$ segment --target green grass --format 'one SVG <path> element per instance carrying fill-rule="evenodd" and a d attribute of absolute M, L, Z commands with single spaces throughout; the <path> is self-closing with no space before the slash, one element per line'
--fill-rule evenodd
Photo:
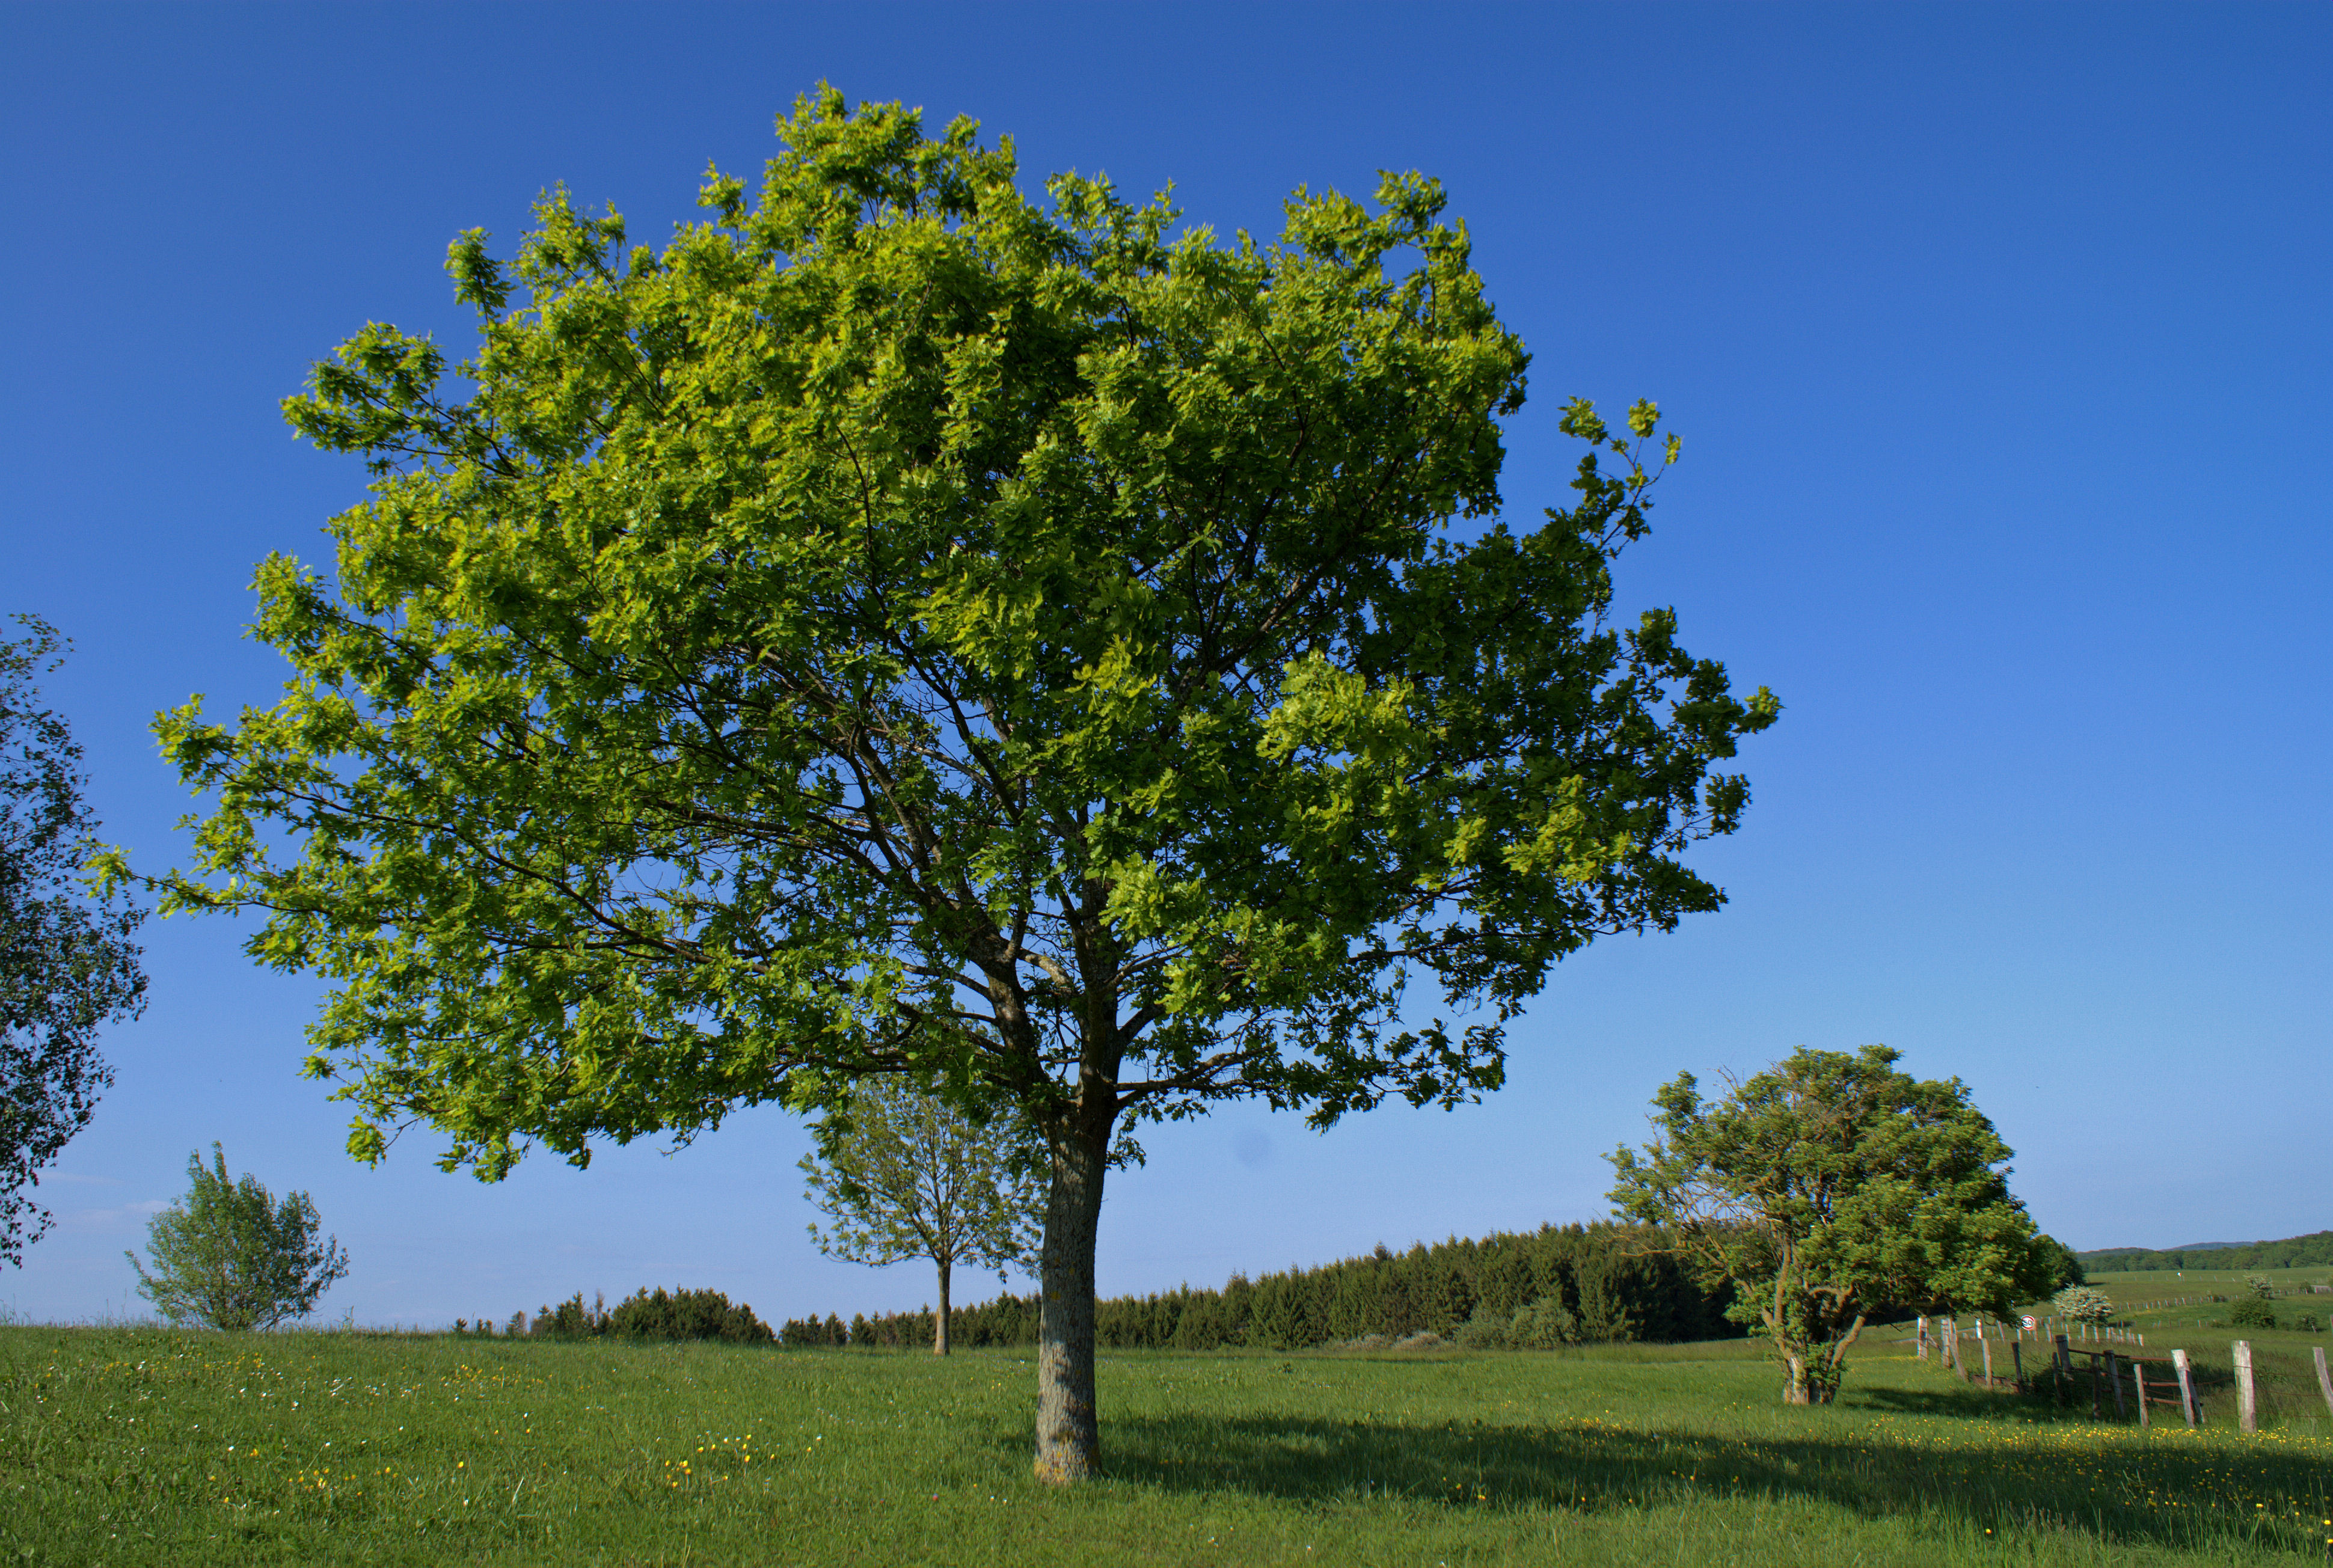
<path fill-rule="evenodd" d="M 2159 1563 L 2325 1561 L 2333 1534 L 2333 1436 L 2298 1421 L 2249 1438 L 2228 1429 L 2099 1427 L 2031 1401 L 1971 1390 L 1888 1344 L 1859 1358 L 1839 1406 L 1791 1411 L 1775 1403 L 1776 1375 L 1743 1343 L 1537 1355 L 1108 1354 L 1101 1364 L 1107 1480 L 1053 1495 L 1028 1477 L 1032 1371 L 1025 1353 L 908 1354 L 519 1342 L 358 1334 L 234 1336 L 148 1330 L 0 1328 L 0 1562 L 206 1563 Z"/>
<path fill-rule="evenodd" d="M 2227 1326 L 2232 1302 L 2247 1294 L 2247 1277 L 2262 1274 L 2283 1293 L 2304 1291 L 2308 1285 L 2333 1282 L 2333 1269 L 2309 1267 L 2286 1270 L 2187 1270 L 2184 1275 L 2156 1271 L 2094 1275 L 2089 1282 L 2108 1292 L 2127 1323 L 2146 1336 L 2144 1356 L 2167 1356 L 2173 1348 L 2187 1350 L 2194 1362 L 2207 1422 L 2233 1424 L 2238 1419 L 2230 1348 L 2239 1339 L 2253 1346 L 2258 1403 L 2261 1419 L 2304 1432 L 2333 1435 L 2333 1425 L 2315 1375 L 2311 1347 L 2333 1345 L 2324 1326 L 2333 1323 L 2333 1294 L 2280 1294 L 2273 1303 L 2281 1326 L 2276 1329 Z M 2301 1313 L 2313 1313 L 2320 1329 L 2304 1332 L 2290 1326 Z M 2215 1304 L 2207 1299 L 2214 1293 L 2231 1299 Z M 2202 1299 L 2174 1306 L 2168 1303 L 2182 1297 Z"/>

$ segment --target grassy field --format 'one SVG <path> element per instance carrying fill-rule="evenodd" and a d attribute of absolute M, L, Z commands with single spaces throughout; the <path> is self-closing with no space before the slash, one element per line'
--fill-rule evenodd
<path fill-rule="evenodd" d="M 341 1333 L 238 1336 L 137 1329 L 0 1328 L 0 1563 L 2117 1563 L 2325 1561 L 2333 1550 L 2333 1421 L 2296 1418 L 2249 1439 L 2230 1429 L 2099 1427 L 2034 1401 L 1971 1390 L 1888 1344 L 1859 1358 L 1841 1404 L 1816 1411 L 1781 1409 L 1774 1373 L 1744 1344 L 1478 1355 L 1107 1355 L 1101 1370 L 1108 1480 L 1061 1496 L 1029 1480 L 1032 1371 L 1025 1353 L 917 1354 L 546 1343 Z"/>
<path fill-rule="evenodd" d="M 2316 1267 L 2287 1270 L 2153 1272 L 2097 1275 L 2090 1278 L 2114 1299 L 2126 1323 L 2146 1335 L 2145 1356 L 2167 1356 L 2172 1348 L 2186 1349 L 2194 1362 L 2206 1420 L 2232 1425 L 2238 1418 L 2229 1346 L 2240 1338 L 2253 1346 L 2259 1409 L 2263 1420 L 2309 1430 L 2328 1415 L 2310 1355 L 2311 1347 L 2333 1345 L 2325 1327 L 2333 1322 L 2333 1294 L 2302 1294 L 2308 1285 L 2333 1282 L 2333 1269 Z M 2281 1293 L 2274 1303 L 2280 1326 L 2274 1330 L 2225 1326 L 2232 1301 L 2248 1294 L 2244 1281 L 2253 1273 L 2263 1273 Z M 2300 1314 L 2312 1314 L 2319 1329 L 2304 1332 L 2292 1325 Z M 2168 1303 L 2182 1297 L 2202 1299 L 2177 1305 Z M 2087 1415 L 2087 1385 L 2081 1393 Z M 2213 1294 L 2229 1299 L 2213 1303 Z"/>

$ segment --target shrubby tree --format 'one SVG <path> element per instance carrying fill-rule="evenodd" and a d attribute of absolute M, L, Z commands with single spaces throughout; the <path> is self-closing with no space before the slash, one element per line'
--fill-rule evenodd
<path fill-rule="evenodd" d="M 961 120 L 928 139 L 915 111 L 821 92 L 786 117 L 758 199 L 718 172 L 702 188 L 708 220 L 655 249 L 553 193 L 508 263 L 466 234 L 448 262 L 482 341 L 458 367 L 429 339 L 375 324 L 347 341 L 286 410 L 302 434 L 373 465 L 373 496 L 334 519 L 331 576 L 277 555 L 259 568 L 257 631 L 296 671 L 281 704 L 221 726 L 190 703 L 157 726 L 187 783 L 217 800 L 169 907 L 258 910 L 257 958 L 330 981 L 309 1071 L 341 1081 L 366 1160 L 408 1122 L 445 1131 L 444 1163 L 499 1178 L 533 1140 L 582 1163 L 594 1139 L 702 1133 L 740 1105 L 776 1100 L 814 1113 L 872 1077 L 945 1078 L 991 1110 L 1022 1116 L 1047 1150 L 1036 1468 L 1062 1481 L 1096 1467 L 1092 1257 L 1116 1130 L 1248 1096 L 1329 1122 L 1387 1097 L 1452 1106 L 1502 1082 L 1504 1026 L 1560 959 L 1605 932 L 1666 928 L 1723 900 L 1681 857 L 1695 841 L 1734 830 L 1749 794 L 1724 760 L 1779 710 L 1682 648 L 1673 614 L 1614 617 L 1612 561 L 1647 528 L 1647 489 L 1676 447 L 1645 402 L 1617 429 L 1578 401 L 1561 428 L 1587 443 L 1570 505 L 1517 530 L 1498 518 L 1503 419 L 1522 405 L 1526 351 L 1496 318 L 1432 180 L 1388 175 L 1372 203 L 1299 191 L 1277 242 L 1219 238 L 1094 178 L 1058 177 L 1032 200 L 1012 155 Z"/>
<path fill-rule="evenodd" d="M 146 980 L 131 935 L 144 915 L 116 894 L 91 900 L 76 882 L 84 864 L 98 851 L 98 822 L 85 803 L 81 750 L 62 717 L 42 707 L 34 677 L 57 666 L 68 644 L 38 616 L 18 615 L 26 636 L 0 641 L 0 1257 L 21 1266 L 24 1248 L 45 1232 L 52 1217 L 28 1198 L 42 1170 L 87 1123 L 113 1074 L 97 1050 L 96 1034 L 106 1023 L 133 1017 L 143 1009 Z"/>
<path fill-rule="evenodd" d="M 1683 1073 L 1656 1094 L 1656 1138 L 1639 1150 L 1624 1147 L 1610 1156 L 1619 1179 L 1610 1197 L 1623 1215 L 1672 1230 L 1677 1249 L 1714 1281 L 1730 1282 L 1739 1294 L 1728 1314 L 1763 1330 L 1785 1371 L 1786 1403 L 1829 1403 L 1845 1375 L 1846 1357 L 1871 1312 L 1885 1305 L 1940 1312 L 1980 1308 L 2005 1316 L 2013 1303 L 2038 1294 L 2049 1264 L 2023 1206 L 2008 1192 L 2005 1146 L 1958 1081 L 1917 1081 L 1894 1068 L 1900 1053 L 1871 1044 L 1852 1054 L 1801 1049 L 1712 1102 L 1703 1099 L 1693 1073 Z"/>
<path fill-rule="evenodd" d="M 263 1330 L 308 1314 L 325 1290 L 347 1274 L 348 1258 L 334 1236 L 316 1241 L 321 1218 L 306 1192 L 290 1192 L 279 1205 L 253 1174 L 229 1178 L 220 1144 L 214 1142 L 214 1165 L 206 1169 L 197 1151 L 189 1157 L 190 1190 L 184 1198 L 149 1221 L 148 1247 L 152 1273 L 131 1253 L 124 1253 L 139 1276 L 139 1289 L 168 1321 L 233 1331 Z"/>
<path fill-rule="evenodd" d="M 2236 1327 L 2273 1328 L 2277 1326 L 2277 1314 L 2271 1301 L 2257 1296 L 2247 1295 L 2235 1301 L 2229 1311 L 2228 1324 Z"/>
<path fill-rule="evenodd" d="M 1044 1187 L 1023 1126 L 1015 1116 L 997 1116 L 982 1124 L 940 1093 L 926 1092 L 902 1078 L 872 1078 L 856 1086 L 846 1104 L 829 1112 L 817 1127 L 817 1148 L 801 1160 L 810 1198 L 830 1217 L 826 1228 L 811 1223 L 809 1233 L 822 1253 L 878 1267 L 914 1257 L 929 1258 L 937 1269 L 933 1353 L 947 1355 L 952 1272 L 958 1262 L 996 1270 L 1002 1285 L 1010 1267 L 1032 1265 L 1040 1243 Z"/>

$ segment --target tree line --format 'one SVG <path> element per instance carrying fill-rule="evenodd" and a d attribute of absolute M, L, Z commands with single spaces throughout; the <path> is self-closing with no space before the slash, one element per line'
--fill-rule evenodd
<path fill-rule="evenodd" d="M 1724 1318 L 1733 1293 L 1700 1284 L 1674 1256 L 1654 1255 L 1667 1238 L 1638 1226 L 1575 1225 L 1413 1246 L 1397 1255 L 1380 1246 L 1370 1254 L 1315 1267 L 1232 1278 L 1223 1286 L 1109 1298 L 1096 1302 L 1096 1342 L 1112 1349 L 1301 1348 L 1379 1337 L 1391 1342 L 1421 1333 L 1491 1342 L 1516 1342 L 1515 1319 L 1529 1314 L 1531 1338 L 1546 1343 L 1702 1340 L 1740 1332 Z M 852 1345 L 898 1348 L 931 1342 L 933 1313 L 919 1312 L 789 1321 L 780 1332 L 787 1346 Z M 983 1303 L 953 1309 L 950 1337 L 960 1346 L 1027 1346 L 1038 1342 L 1040 1296 L 1006 1294 Z"/>
<path fill-rule="evenodd" d="M 2130 1248 L 2088 1251 L 2077 1255 L 2085 1268 L 2098 1272 L 2151 1272 L 2186 1269 L 2258 1269 L 2333 1265 L 2333 1229 L 2292 1237 L 2232 1247 L 2168 1250 Z"/>
<path fill-rule="evenodd" d="M 531 1320 L 523 1311 L 514 1313 L 504 1330 L 504 1336 L 570 1341 L 609 1337 L 645 1341 L 718 1341 L 747 1344 L 773 1342 L 777 1335 L 745 1303 L 731 1304 L 725 1293 L 710 1289 L 641 1289 L 610 1310 L 602 1296 L 587 1307 L 579 1292 L 555 1307 L 545 1303 Z M 456 1319 L 455 1334 L 495 1337 L 493 1321 Z"/>

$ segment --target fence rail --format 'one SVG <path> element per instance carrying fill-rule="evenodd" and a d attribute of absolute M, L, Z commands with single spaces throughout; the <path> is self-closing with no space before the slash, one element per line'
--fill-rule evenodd
<path fill-rule="evenodd" d="M 2167 1356 L 2144 1354 L 2145 1335 L 2133 1332 L 2114 1340 L 2102 1335 L 2100 1349 L 2073 1342 L 2073 1336 L 2062 1332 L 2050 1335 L 2051 1378 L 2059 1404 L 2068 1403 L 2069 1384 L 2078 1377 L 2073 1357 L 2086 1358 L 2092 1419 L 2103 1420 L 2109 1398 L 2117 1419 L 2128 1419 L 2134 1407 L 2140 1426 L 2150 1426 L 2153 1408 L 2176 1408 L 2191 1428 L 2205 1424 L 2194 1369 L 2185 1348 L 2173 1348 Z M 1923 1317 L 1916 1319 L 1915 1354 L 1920 1359 L 1937 1358 L 1963 1380 L 1990 1387 L 2028 1388 L 2021 1352 L 2024 1335 L 2041 1332 L 2000 1323 L 1977 1319 L 1965 1335 L 1954 1317 Z M 2248 1434 L 2258 1430 L 2259 1399 L 2251 1343 L 2237 1340 L 2231 1347 L 2240 1429 Z M 2333 1373 L 2325 1347 L 2311 1347 L 2316 1380 L 2329 1413 L 2333 1413 Z M 2010 1352 L 2011 1376 L 2004 1380 L 1995 1376 L 1994 1344 L 2005 1344 Z M 1982 1374 L 1973 1374 L 1963 1342 L 1971 1337 L 1978 1342 Z M 2169 1365 L 2171 1380 L 2149 1381 L 2147 1367 Z M 2142 1346 L 2141 1352 L 2114 1346 Z"/>

